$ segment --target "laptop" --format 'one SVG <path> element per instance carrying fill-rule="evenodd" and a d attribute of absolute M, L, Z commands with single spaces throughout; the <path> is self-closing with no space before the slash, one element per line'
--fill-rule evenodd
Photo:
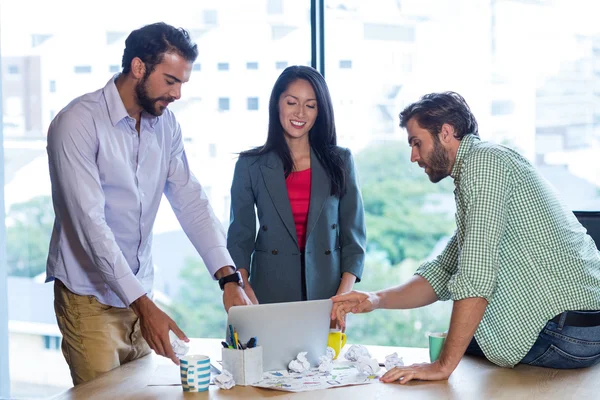
<path fill-rule="evenodd" d="M 306 351 L 308 360 L 312 367 L 317 366 L 319 357 L 325 354 L 326 350 L 330 325 L 330 315 L 332 308 L 332 303 L 331 299 L 307 301 L 239 306 L 229 308 L 226 337 L 229 337 L 229 324 L 236 330 L 240 342 L 246 344 L 250 338 L 256 337 L 258 345 L 262 347 L 263 353 L 263 371 L 270 371 L 287 369 L 289 362 L 296 358 L 298 353 Z"/>

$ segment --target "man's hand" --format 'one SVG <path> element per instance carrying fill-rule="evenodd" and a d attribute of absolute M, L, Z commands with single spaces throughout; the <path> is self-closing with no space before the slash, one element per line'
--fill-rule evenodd
<path fill-rule="evenodd" d="M 246 293 L 236 282 L 231 282 L 224 285 L 223 302 L 226 312 L 228 312 L 229 308 L 233 306 L 247 305 L 251 305 L 253 304 L 246 294 Z"/>
<path fill-rule="evenodd" d="M 386 372 L 379 380 L 386 383 L 395 382 L 399 380 L 401 384 L 405 384 L 413 379 L 434 381 L 437 380 L 447 380 L 453 371 L 446 369 L 437 361 L 433 363 L 412 364 L 414 365 L 402 367 L 396 367 Z"/>
<path fill-rule="evenodd" d="M 353 291 L 348 293 L 332 297 L 333 305 L 331 316 L 331 320 L 336 320 L 341 329 L 345 328 L 345 320 L 347 312 L 358 313 L 364 313 L 372 311 L 379 307 L 380 300 L 376 293 Z"/>
<path fill-rule="evenodd" d="M 253 304 L 244 290 L 235 282 L 231 282 L 224 285 L 223 294 L 223 302 L 226 312 L 228 312 L 229 308 L 233 306 L 245 305 L 249 305 Z M 232 266 L 225 266 L 216 271 L 215 275 L 216 280 L 235 273 L 236 269 Z M 247 274 L 244 279 L 244 271 L 246 270 L 241 269 L 240 272 L 245 283 L 247 280 Z"/>
<path fill-rule="evenodd" d="M 184 333 L 170 317 L 156 306 L 154 302 L 145 295 L 132 302 L 131 307 L 138 317 L 140 321 L 140 326 L 142 334 L 148 344 L 157 354 L 171 359 L 177 365 L 181 364 L 173 351 L 169 337 L 169 331 L 171 330 L 176 334 L 179 339 L 189 342 L 189 340 Z"/>

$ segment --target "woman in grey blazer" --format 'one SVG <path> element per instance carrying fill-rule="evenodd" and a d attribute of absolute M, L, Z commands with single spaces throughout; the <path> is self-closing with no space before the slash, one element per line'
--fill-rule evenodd
<path fill-rule="evenodd" d="M 267 303 L 322 299 L 351 290 L 355 282 L 360 280 L 364 264 L 366 240 L 363 204 L 350 151 L 337 146 L 332 102 L 325 80 L 315 69 L 304 66 L 292 66 L 285 69 L 276 82 L 270 96 L 268 137 L 264 145 L 241 153 L 236 165 L 231 190 L 231 219 L 227 240 L 228 249 L 244 280 L 246 292 L 253 302 Z M 256 223 L 258 213 L 258 230 Z"/>

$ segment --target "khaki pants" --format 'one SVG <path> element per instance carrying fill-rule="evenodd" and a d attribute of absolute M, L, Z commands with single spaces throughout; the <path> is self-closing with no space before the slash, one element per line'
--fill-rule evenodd
<path fill-rule="evenodd" d="M 84 296 L 75 294 L 67 289 L 61 281 L 55 279 L 54 290 L 55 299 L 54 306 L 59 328 L 63 336 L 62 345 L 62 352 L 69 366 L 74 386 L 88 381 L 123 364 L 149 354 L 151 350 L 142 336 L 137 315 L 129 308 L 121 308 L 113 307 L 102 304 L 93 296 Z"/>

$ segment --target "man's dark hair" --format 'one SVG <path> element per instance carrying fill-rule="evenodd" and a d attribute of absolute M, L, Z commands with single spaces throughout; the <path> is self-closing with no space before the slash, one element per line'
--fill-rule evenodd
<path fill-rule="evenodd" d="M 191 41 L 189 34 L 184 28 L 176 28 L 163 22 L 159 22 L 153 24 L 147 25 L 131 32 L 125 42 L 125 48 L 122 60 L 123 73 L 126 74 L 130 72 L 132 60 L 136 57 L 140 58 L 144 63 L 146 67 L 146 76 L 150 75 L 156 66 L 162 62 L 165 53 L 176 53 L 181 56 L 189 62 L 194 62 L 198 55 L 197 45 Z"/>
<path fill-rule="evenodd" d="M 420 127 L 429 131 L 432 135 L 436 136 L 441 130 L 443 124 L 448 124 L 454 127 L 455 132 L 454 137 L 460 140 L 467 134 L 474 134 L 478 136 L 478 124 L 468 105 L 462 96 L 457 93 L 449 91 L 441 93 L 432 93 L 424 95 L 420 100 L 407 106 L 400 114 L 400 126 L 405 129 L 409 120 L 414 117 Z"/>

